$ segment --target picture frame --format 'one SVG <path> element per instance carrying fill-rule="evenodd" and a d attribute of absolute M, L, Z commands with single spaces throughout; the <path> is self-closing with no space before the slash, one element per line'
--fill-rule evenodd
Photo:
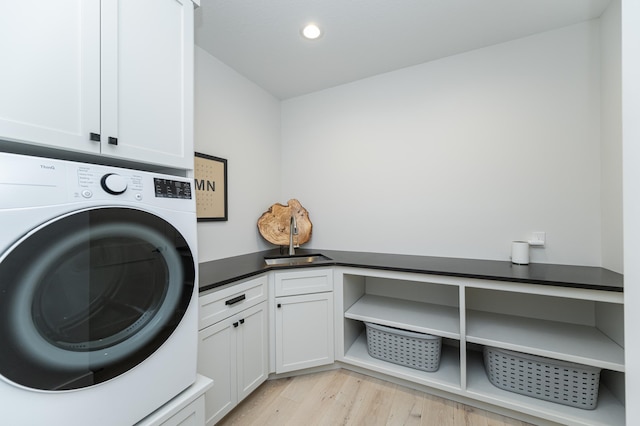
<path fill-rule="evenodd" d="M 195 152 L 194 163 L 194 177 L 197 221 L 228 221 L 228 197 L 227 174 L 227 160 L 222 158 L 217 157 L 202 153 Z"/>

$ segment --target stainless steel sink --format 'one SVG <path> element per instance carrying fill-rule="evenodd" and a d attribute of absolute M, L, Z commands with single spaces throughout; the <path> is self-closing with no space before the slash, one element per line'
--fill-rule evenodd
<path fill-rule="evenodd" d="M 292 256 L 272 257 L 265 257 L 265 264 L 272 266 L 289 266 L 311 264 L 333 260 L 321 254 L 311 254 L 309 255 L 296 255 Z"/>

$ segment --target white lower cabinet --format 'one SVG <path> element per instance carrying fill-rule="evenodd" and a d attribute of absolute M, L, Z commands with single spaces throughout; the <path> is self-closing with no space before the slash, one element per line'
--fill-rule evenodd
<path fill-rule="evenodd" d="M 276 326 L 276 373 L 283 373 L 323 365 L 334 363 L 333 302 L 333 293 L 324 293 L 276 298 L 275 322 Z"/>
<path fill-rule="evenodd" d="M 238 320 L 239 324 L 237 337 L 236 341 L 237 349 L 236 353 L 237 357 L 236 372 L 238 401 L 241 401 L 267 379 L 268 373 L 268 318 L 267 302 L 263 302 L 258 305 L 243 312 Z"/>
<path fill-rule="evenodd" d="M 275 373 L 283 373 L 318 366 L 332 364 L 335 358 L 334 347 L 333 270 L 324 268 L 310 268 L 306 269 L 284 272 L 277 272 L 274 276 L 275 334 L 272 338 L 275 348 Z"/>
<path fill-rule="evenodd" d="M 198 364 L 198 372 L 214 380 L 214 386 L 205 394 L 206 410 L 206 425 L 211 426 L 221 419 L 248 395 L 267 379 L 268 373 L 268 314 L 266 294 L 262 301 L 204 328 L 199 331 Z M 226 300 L 236 303 L 239 297 L 235 296 Z"/>

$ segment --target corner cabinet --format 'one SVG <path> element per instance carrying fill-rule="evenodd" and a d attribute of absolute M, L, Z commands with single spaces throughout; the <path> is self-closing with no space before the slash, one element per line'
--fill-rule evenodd
<path fill-rule="evenodd" d="M 623 293 L 520 283 L 349 268 L 337 268 L 335 277 L 336 305 L 336 360 L 345 364 L 404 380 L 454 395 L 471 404 L 486 404 L 488 409 L 495 411 L 502 409 L 505 414 L 521 413 L 528 421 L 535 418 L 563 424 L 612 426 L 625 424 L 624 405 L 624 346 Z M 601 373 L 597 408 L 587 410 L 538 399 L 502 390 L 491 384 L 485 371 L 481 350 L 487 346 L 600 368 Z M 443 343 L 439 370 L 433 372 L 424 372 L 373 358 L 368 354 L 364 321 L 442 337 Z"/>
<path fill-rule="evenodd" d="M 288 272 L 278 272 L 274 273 L 275 290 L 275 372 L 279 374 L 324 365 L 332 364 L 334 360 L 333 283 L 333 269 L 310 268 Z"/>
<path fill-rule="evenodd" d="M 214 380 L 214 386 L 205 394 L 206 408 L 206 425 L 211 426 L 220 420 L 241 401 L 268 378 L 268 353 L 267 280 L 266 275 L 246 281 L 232 284 L 219 290 L 203 294 L 199 297 L 200 309 L 200 325 L 198 349 L 198 373 Z"/>
<path fill-rule="evenodd" d="M 193 169 L 193 4 L 191 0 L 75 0 L 63 2 L 37 0 L 28 2 L 4 2 L 0 9 L 0 35 L 4 66 L 0 68 L 0 139 L 183 169 Z"/>

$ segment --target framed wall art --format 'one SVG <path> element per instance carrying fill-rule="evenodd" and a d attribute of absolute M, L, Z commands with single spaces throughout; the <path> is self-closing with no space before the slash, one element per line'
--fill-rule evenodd
<path fill-rule="evenodd" d="M 196 152 L 194 162 L 194 170 L 196 209 L 198 221 L 228 221 L 227 193 L 227 160 L 218 157 Z"/>

